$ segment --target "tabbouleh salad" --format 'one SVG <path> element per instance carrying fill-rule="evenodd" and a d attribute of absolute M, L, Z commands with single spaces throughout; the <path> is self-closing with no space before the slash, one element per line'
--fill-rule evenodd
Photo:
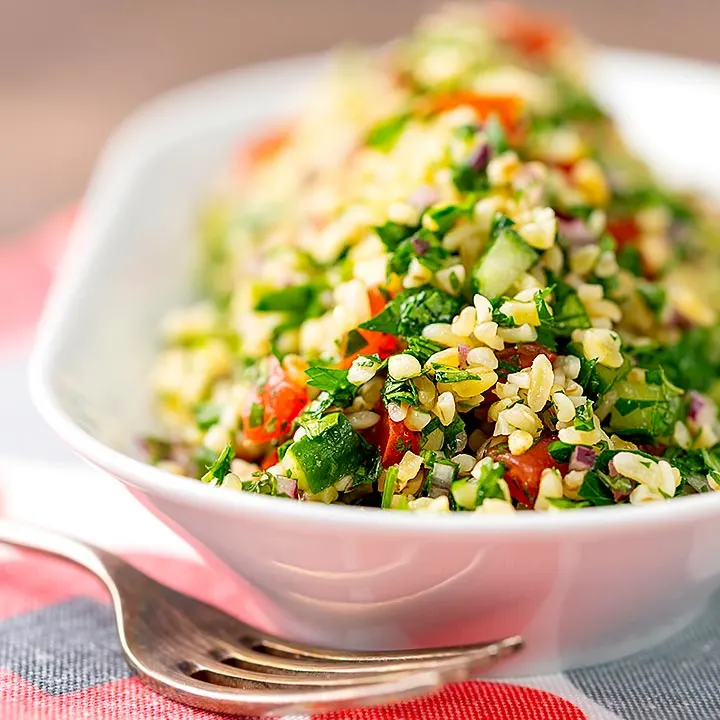
<path fill-rule="evenodd" d="M 505 6 L 452 6 L 424 19 L 409 37 L 378 52 L 344 54 L 297 114 L 281 127 L 273 127 L 239 148 L 230 177 L 201 219 L 203 300 L 167 316 L 153 384 L 163 434 L 143 441 L 149 459 L 161 468 L 227 489 L 308 501 L 426 512 L 514 513 L 519 510 L 562 511 L 590 506 L 653 502 L 720 489 L 720 429 L 715 401 L 720 353 L 717 270 L 718 221 L 700 199 L 670 191 L 625 147 L 611 118 L 590 94 L 582 70 L 585 44 L 557 23 Z"/>

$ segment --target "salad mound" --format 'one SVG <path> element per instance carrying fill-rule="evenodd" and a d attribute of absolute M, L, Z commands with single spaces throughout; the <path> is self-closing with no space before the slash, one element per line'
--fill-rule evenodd
<path fill-rule="evenodd" d="M 590 93 L 582 71 L 585 44 L 565 28 L 502 4 L 480 9 L 454 5 L 424 19 L 411 36 L 380 52 L 344 54 L 287 124 L 269 129 L 239 148 L 230 173 L 201 218 L 203 299 L 166 317 L 153 386 L 163 431 L 144 440 L 147 457 L 167 470 L 228 489 L 310 501 L 428 512 L 512 513 L 524 509 L 562 511 L 593 506 L 654 502 L 720 489 L 720 431 L 716 403 L 720 342 L 716 272 L 717 220 L 700 199 L 670 191 L 625 147 L 612 120 Z"/>

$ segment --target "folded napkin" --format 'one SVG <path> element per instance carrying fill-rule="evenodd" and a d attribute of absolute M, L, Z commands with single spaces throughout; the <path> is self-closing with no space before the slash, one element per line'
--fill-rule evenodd
<path fill-rule="evenodd" d="M 30 237 L 0 248 L 0 507 L 5 514 L 74 533 L 120 553 L 154 577 L 188 593 L 204 588 L 203 599 L 252 620 L 254 611 L 250 595 L 236 578 L 218 575 L 202 564 L 187 546 L 145 509 L 116 481 L 79 463 L 56 442 L 29 405 L 24 374 L 32 331 L 72 214 L 68 212 L 48 223 Z M 0 546 L 0 718 L 7 720 L 208 720 L 222 716 L 181 706 L 146 689 L 125 665 L 115 634 L 112 614 L 104 588 L 86 572 L 65 562 Z M 720 717 L 720 600 L 690 627 L 661 646 L 621 661 L 562 674 L 499 682 L 474 681 L 454 685 L 433 696 L 391 707 L 353 710 L 322 716 L 330 720 L 635 720 L 690 720 Z"/>

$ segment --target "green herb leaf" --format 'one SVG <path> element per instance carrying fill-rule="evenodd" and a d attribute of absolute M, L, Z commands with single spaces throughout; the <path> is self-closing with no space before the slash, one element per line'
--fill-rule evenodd
<path fill-rule="evenodd" d="M 403 131 L 410 118 L 410 114 L 402 114 L 384 120 L 373 127 L 368 134 L 366 138 L 366 145 L 384 152 L 391 150 Z"/>
<path fill-rule="evenodd" d="M 554 460 L 560 463 L 567 463 L 569 460 L 575 446 L 561 441 L 553 441 L 548 447 L 548 452 Z"/>
<path fill-rule="evenodd" d="M 614 504 L 612 493 L 601 480 L 596 471 L 589 471 L 585 476 L 583 483 L 578 492 L 578 496 L 582 499 L 588 501 L 591 505 L 598 506 L 610 505 Z"/>
<path fill-rule="evenodd" d="M 594 422 L 593 405 L 592 401 L 588 399 L 584 404 L 577 407 L 574 422 L 574 428 L 579 431 L 584 431 L 588 432 L 594 430 Z"/>
<path fill-rule="evenodd" d="M 231 464 L 233 457 L 233 448 L 231 444 L 228 444 L 207 469 L 207 472 L 201 477 L 201 481 L 205 483 L 211 483 L 213 482 L 217 485 L 222 485 L 225 477 L 230 471 Z"/>
<path fill-rule="evenodd" d="M 196 405 L 193 409 L 193 411 L 198 428 L 204 431 L 217 424 L 220 418 L 220 407 L 213 403 L 207 402 Z"/>
<path fill-rule="evenodd" d="M 387 468 L 382 495 L 381 507 L 385 509 L 390 508 L 395 489 L 399 471 L 397 464 Z"/>
<path fill-rule="evenodd" d="M 345 356 L 349 357 L 355 354 L 367 346 L 367 341 L 360 332 L 354 329 L 349 332 L 347 338 L 345 345 Z"/>
<path fill-rule="evenodd" d="M 406 380 L 398 381 L 388 377 L 383 388 L 382 393 L 383 400 L 386 406 L 391 403 L 399 404 L 404 403 L 414 407 L 418 406 L 419 402 L 417 389 L 414 383 L 410 380 Z"/>
<path fill-rule="evenodd" d="M 258 295 L 254 309 L 259 312 L 286 312 L 305 313 L 316 297 L 318 292 L 317 288 L 308 284 L 268 290 Z"/>
<path fill-rule="evenodd" d="M 499 155 L 510 149 L 506 134 L 503 126 L 496 114 L 492 113 L 485 123 L 485 131 L 489 143 L 495 154 Z"/>
<path fill-rule="evenodd" d="M 435 362 L 432 366 L 435 373 L 435 381 L 438 383 L 449 383 L 462 382 L 470 380 L 478 380 L 479 376 L 472 372 L 444 365 Z"/>
<path fill-rule="evenodd" d="M 415 337 L 407 337 L 407 343 L 408 347 L 407 352 L 417 358 L 421 365 L 424 365 L 432 355 L 445 349 L 443 346 L 428 339 L 421 336 Z"/>
<path fill-rule="evenodd" d="M 634 356 L 639 366 L 648 369 L 662 368 L 670 382 L 686 390 L 694 389 L 706 393 L 712 386 L 720 373 L 720 325 L 707 328 L 694 328 L 684 332 L 678 342 L 673 345 L 665 346 L 651 345 L 634 349 Z"/>
<path fill-rule="evenodd" d="M 257 403 L 253 403 L 250 410 L 249 417 L 249 428 L 261 427 L 264 422 L 264 408 L 262 404 Z"/>
<path fill-rule="evenodd" d="M 643 408 L 651 407 L 657 404 L 657 400 L 642 400 L 623 398 L 619 398 L 614 405 L 615 408 L 623 417 L 638 409 Z"/>
<path fill-rule="evenodd" d="M 505 495 L 503 489 L 500 485 L 499 481 L 504 479 L 505 467 L 502 463 L 488 459 L 481 461 L 479 475 L 477 479 L 476 508 L 481 506 L 486 499 L 490 498 L 505 499 Z"/>
<path fill-rule="evenodd" d="M 642 258 L 638 249 L 630 244 L 626 244 L 619 252 L 616 259 L 619 266 L 637 277 L 641 277 L 644 275 Z"/>
<path fill-rule="evenodd" d="M 637 283 L 637 290 L 651 311 L 656 315 L 660 315 L 665 305 L 667 297 L 664 289 L 659 286 L 648 281 L 639 280 Z"/>
<path fill-rule="evenodd" d="M 417 227 L 408 226 L 390 221 L 381 226 L 376 226 L 374 230 L 388 250 L 395 251 L 402 242 L 412 236 L 416 232 Z"/>
<path fill-rule="evenodd" d="M 307 385 L 317 388 L 327 393 L 329 397 L 323 399 L 322 404 L 328 403 L 325 409 L 331 405 L 342 407 L 349 405 L 355 396 L 357 389 L 348 379 L 348 370 L 339 369 L 316 366 L 312 366 L 305 371 L 309 379 Z M 321 396 L 317 397 L 315 402 L 319 401 Z M 316 408 L 312 414 L 318 414 Z"/>
<path fill-rule="evenodd" d="M 458 219 L 469 214 L 469 210 L 466 206 L 454 204 L 448 204 L 438 207 L 434 207 L 426 211 L 425 216 L 430 219 L 430 226 L 433 232 L 443 235 L 447 233 L 456 223 Z"/>
<path fill-rule="evenodd" d="M 463 300 L 452 296 L 436 288 L 424 287 L 417 292 L 402 299 L 400 303 L 398 315 L 399 319 L 397 329 L 402 336 L 421 336 L 424 328 L 428 325 L 434 323 L 448 323 L 457 315 L 463 304 Z"/>

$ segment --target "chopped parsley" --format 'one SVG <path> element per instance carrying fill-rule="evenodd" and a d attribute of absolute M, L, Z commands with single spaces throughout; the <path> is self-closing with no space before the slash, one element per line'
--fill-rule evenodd
<path fill-rule="evenodd" d="M 226 475 L 230 472 L 231 463 L 233 458 L 233 448 L 231 444 L 228 444 L 207 469 L 207 472 L 201 477 L 201 481 L 205 483 L 211 483 L 214 481 L 214 485 L 222 485 Z"/>
<path fill-rule="evenodd" d="M 252 403 L 250 410 L 249 417 L 249 427 L 252 428 L 261 427 L 264 422 L 264 408 L 262 404 L 256 403 Z"/>
<path fill-rule="evenodd" d="M 594 420 L 593 405 L 592 401 L 588 399 L 584 404 L 577 407 L 574 422 L 574 428 L 579 431 L 591 432 L 594 428 Z"/>
<path fill-rule="evenodd" d="M 612 492 L 602 481 L 598 472 L 594 471 L 590 471 L 586 473 L 583 483 L 578 491 L 578 495 L 582 500 L 586 500 L 590 505 L 597 506 L 611 505 L 615 503 Z"/>
<path fill-rule="evenodd" d="M 410 114 L 401 114 L 384 120 L 377 124 L 371 129 L 366 138 L 366 146 L 385 152 L 390 151 L 402 133 L 410 118 Z"/>
<path fill-rule="evenodd" d="M 434 323 L 450 322 L 461 309 L 463 301 L 435 288 L 425 286 L 416 290 L 401 293 L 389 303 L 385 307 L 378 315 L 360 325 L 360 329 L 370 330 L 409 337 L 420 337 L 424 328 L 428 325 Z"/>
<path fill-rule="evenodd" d="M 444 365 L 435 362 L 432 367 L 435 372 L 435 380 L 439 383 L 451 383 L 478 380 L 480 379 L 478 375 L 472 372 Z"/>
<path fill-rule="evenodd" d="M 428 339 L 421 336 L 407 338 L 407 352 L 417 358 L 421 365 L 424 365 L 432 355 L 445 349 L 443 346 Z"/>
<path fill-rule="evenodd" d="M 220 408 L 215 404 L 208 402 L 200 403 L 193 408 L 193 411 L 198 428 L 204 431 L 217 424 L 220 418 Z"/>
<path fill-rule="evenodd" d="M 376 233 L 389 251 L 395 251 L 402 242 L 412 236 L 416 232 L 417 227 L 408 226 L 390 221 L 383 225 L 374 227 Z"/>
<path fill-rule="evenodd" d="M 349 405 L 354 398 L 357 388 L 348 379 L 348 370 L 316 366 L 311 366 L 305 371 L 308 378 L 308 386 L 319 389 L 327 394 L 325 401 L 329 403 L 327 407 L 331 405 L 342 407 Z M 316 401 L 321 398 L 317 396 Z"/>
<path fill-rule="evenodd" d="M 405 380 L 399 381 L 388 377 L 383 388 L 382 393 L 383 400 L 386 406 L 391 403 L 398 404 L 404 403 L 414 407 L 419 404 L 418 393 L 416 386 L 411 380 Z"/>

